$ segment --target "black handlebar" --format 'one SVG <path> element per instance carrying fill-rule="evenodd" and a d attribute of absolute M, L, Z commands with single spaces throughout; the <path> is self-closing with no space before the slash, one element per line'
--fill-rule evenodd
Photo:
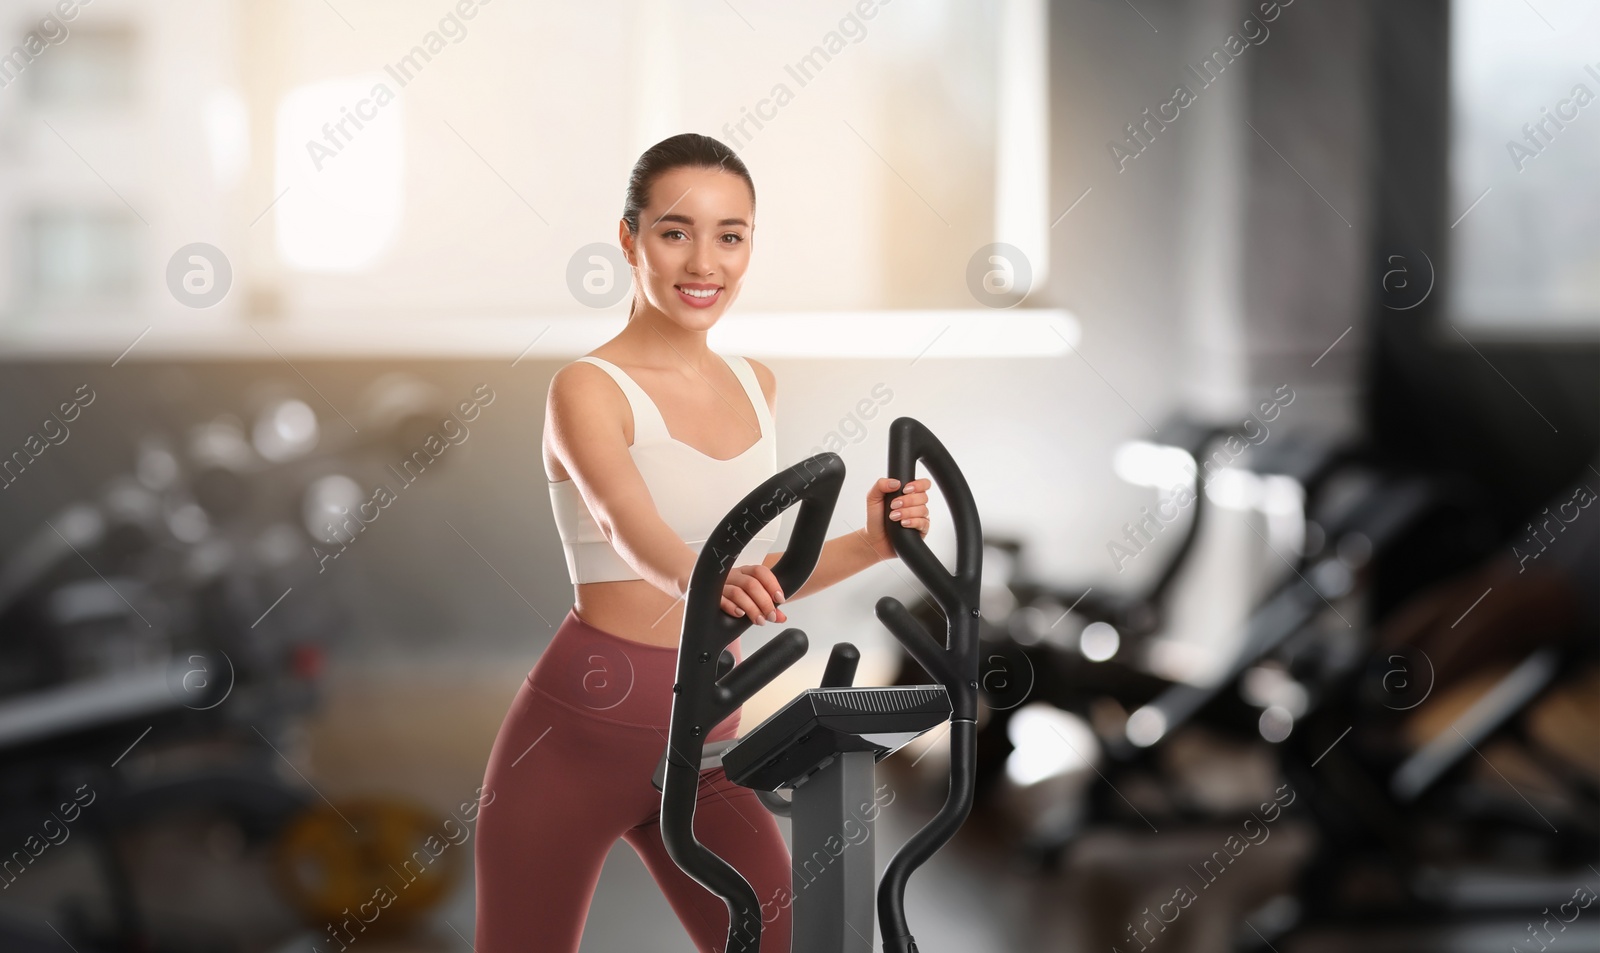
<path fill-rule="evenodd" d="M 903 416 L 892 423 L 889 440 L 889 476 L 905 484 L 915 479 L 916 462 L 924 461 L 951 508 L 957 537 L 957 570 L 952 575 L 926 545 L 920 533 L 885 516 L 886 533 L 896 553 L 930 591 L 948 621 L 947 637 L 941 645 L 896 598 L 885 596 L 874 605 L 877 616 L 927 672 L 945 687 L 952 705 L 950 787 L 942 810 L 904 844 L 887 865 L 878 890 L 879 923 L 885 953 L 915 953 L 917 947 L 904 918 L 904 895 L 909 875 L 952 838 L 972 809 L 976 776 L 976 722 L 978 701 L 979 609 L 983 539 L 975 501 L 965 478 L 942 443 L 917 420 Z"/>
<path fill-rule="evenodd" d="M 668 854 L 691 878 L 724 899 L 729 911 L 728 952 L 759 953 L 762 921 L 758 898 L 743 875 L 696 840 L 693 825 L 706 734 L 806 652 L 808 639 L 800 629 L 788 628 L 730 670 L 723 652 L 752 622 L 721 610 L 721 594 L 733 561 L 759 530 L 797 502 L 802 505 L 787 550 L 772 569 L 784 592 L 797 592 L 816 567 L 845 470 L 839 455 L 823 452 L 775 475 L 744 498 L 705 543 L 691 576 L 679 650 L 662 798 L 661 833 Z M 923 541 L 921 534 L 885 516 L 885 533 L 896 553 L 928 589 L 948 620 L 946 639 L 937 640 L 894 597 L 884 597 L 875 604 L 876 615 L 947 692 L 952 708 L 950 789 L 944 808 L 889 861 L 878 891 L 878 911 L 885 953 L 915 953 L 916 945 L 904 921 L 904 893 L 909 876 L 953 836 L 972 809 L 976 772 L 976 719 L 978 710 L 979 608 L 983 538 L 975 502 L 965 478 L 942 443 L 917 420 L 901 416 L 890 427 L 889 475 L 905 485 L 915 479 L 917 461 L 924 461 L 952 510 L 957 537 L 957 570 L 951 574 Z M 848 684 L 853 677 L 857 652 L 835 648 L 823 684 Z"/>
<path fill-rule="evenodd" d="M 670 723 L 660 822 L 666 852 L 691 878 L 722 898 L 729 908 L 729 936 L 725 950 L 759 953 L 762 916 L 754 890 L 737 870 L 702 845 L 694 836 L 693 823 L 700 778 L 700 763 L 707 733 L 744 702 L 805 654 L 808 640 L 799 628 L 787 628 L 731 670 L 720 664 L 724 651 L 752 622 L 746 617 L 731 616 L 721 609 L 722 591 L 734 561 L 760 530 L 797 502 L 801 507 L 786 550 L 772 569 L 784 593 L 796 593 L 810 576 L 820 556 L 846 467 L 836 453 L 826 452 L 808 458 L 766 480 L 733 508 L 703 545 L 687 590 Z"/>
<path fill-rule="evenodd" d="M 950 630 L 943 644 L 933 638 L 897 599 L 885 597 L 876 603 L 876 614 L 925 669 L 945 686 L 951 698 L 953 721 L 976 721 L 977 711 L 978 606 L 984 541 L 975 502 L 962 472 L 941 442 L 926 427 L 911 417 L 896 418 L 890 429 L 888 475 L 904 484 L 916 479 L 916 462 L 924 461 L 951 508 L 957 539 L 957 570 L 952 575 L 927 546 L 920 533 L 885 516 L 886 534 L 898 556 L 928 589 L 946 616 Z"/>

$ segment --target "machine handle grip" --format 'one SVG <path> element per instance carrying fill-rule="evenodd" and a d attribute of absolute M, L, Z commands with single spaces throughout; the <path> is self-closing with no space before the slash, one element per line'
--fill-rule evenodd
<path fill-rule="evenodd" d="M 721 592 L 735 559 L 765 526 L 781 517 L 784 511 L 798 502 L 800 509 L 784 554 L 771 569 L 785 594 L 798 591 L 814 570 L 822 549 L 845 473 L 843 461 L 836 453 L 826 452 L 812 456 L 774 475 L 753 490 L 727 513 L 705 542 L 690 578 L 684 621 L 684 636 L 696 639 L 695 651 L 711 650 L 706 643 L 720 639 L 719 649 L 732 641 L 732 636 L 751 624 L 748 618 L 729 616 L 720 609 Z"/>
<path fill-rule="evenodd" d="M 889 443 L 889 476 L 905 484 L 915 479 L 916 462 L 924 460 L 952 510 L 957 538 L 957 570 L 951 574 L 925 544 L 919 532 L 901 525 L 885 514 L 885 532 L 896 553 L 928 589 L 944 614 L 948 631 L 943 644 L 931 634 L 894 597 L 884 597 L 875 604 L 876 614 L 913 656 L 946 690 L 952 703 L 950 780 L 946 802 L 940 812 L 902 846 L 887 864 L 878 891 L 879 925 L 886 953 L 914 953 L 916 945 L 905 919 L 904 896 L 909 876 L 953 836 L 972 808 L 976 774 L 976 720 L 978 709 L 979 607 L 983 538 L 975 501 L 965 478 L 942 443 L 918 421 L 902 416 L 891 424 Z"/>
<path fill-rule="evenodd" d="M 835 453 L 827 452 L 812 456 L 768 478 L 731 509 L 705 541 L 690 577 L 679 648 L 669 740 L 675 756 L 697 761 L 696 749 L 705 732 L 805 652 L 804 633 L 785 633 L 730 671 L 715 671 L 710 664 L 752 623 L 748 617 L 730 615 L 721 608 L 722 592 L 734 561 L 759 531 L 797 503 L 801 506 L 787 549 L 772 569 L 785 593 L 799 590 L 810 576 L 819 558 L 845 472 L 843 460 Z"/>
<path fill-rule="evenodd" d="M 744 497 L 719 523 L 703 545 L 690 577 L 680 641 L 669 735 L 672 757 L 695 763 L 703 734 L 805 652 L 805 636 L 797 630 L 788 630 L 731 670 L 713 670 L 711 663 L 753 622 L 747 617 L 730 615 L 721 608 L 722 592 L 733 562 L 760 530 L 794 504 L 801 505 L 788 547 L 772 569 L 785 593 L 797 591 L 809 577 L 819 558 L 846 468 L 836 453 L 827 452 L 812 456 L 772 476 Z"/>
<path fill-rule="evenodd" d="M 925 460 L 953 515 L 957 536 L 957 571 L 951 574 L 931 551 L 918 531 L 900 525 L 885 512 L 886 533 L 896 552 L 931 593 L 946 617 L 949 632 L 942 646 L 895 600 L 880 600 L 876 607 L 879 617 L 905 645 L 914 658 L 944 685 L 952 702 L 952 721 L 976 720 L 978 700 L 978 608 L 984 540 L 976 504 L 966 479 L 941 441 L 915 418 L 899 417 L 891 424 L 889 440 L 889 475 L 904 484 L 916 479 L 916 462 Z"/>
<path fill-rule="evenodd" d="M 820 684 L 821 688 L 834 688 L 851 687 L 860 661 L 860 652 L 854 644 L 849 642 L 838 642 L 833 647 Z"/>
<path fill-rule="evenodd" d="M 920 533 L 893 520 L 885 509 L 886 534 L 899 558 L 906 563 L 946 610 L 952 605 L 970 600 L 974 606 L 980 583 L 983 541 L 980 521 L 974 499 L 964 476 L 941 441 L 919 421 L 909 417 L 899 417 L 891 424 L 889 439 L 888 476 L 900 481 L 902 487 L 916 478 L 916 463 L 923 460 L 951 508 L 957 539 L 957 571 L 951 574 L 927 546 Z"/>
<path fill-rule="evenodd" d="M 759 953 L 762 920 L 754 889 L 736 869 L 696 840 L 693 827 L 700 778 L 698 769 L 707 732 L 804 654 L 808 642 L 802 630 L 787 629 L 730 670 L 718 671 L 713 662 L 753 622 L 746 616 L 731 616 L 721 608 L 722 592 L 733 563 L 759 531 L 796 503 L 801 506 L 785 552 L 772 569 L 784 593 L 798 592 L 818 562 L 846 470 L 838 454 L 826 452 L 812 456 L 768 478 L 731 509 L 707 538 L 691 573 L 679 646 L 660 819 L 663 842 L 669 856 L 687 875 L 724 900 L 729 912 L 728 952 Z"/>
<path fill-rule="evenodd" d="M 719 723 L 762 688 L 804 656 L 808 649 L 808 639 L 801 629 L 791 627 L 786 629 L 762 646 L 715 683 L 712 692 L 713 700 L 712 713 L 708 718 L 707 729 Z"/>
<path fill-rule="evenodd" d="M 954 705 L 962 691 L 957 674 L 952 667 L 948 650 L 934 638 L 897 598 L 885 595 L 875 603 L 874 610 L 879 619 L 901 643 L 912 657 L 936 680 L 944 685 Z M 953 710 L 952 717 L 959 718 L 966 716 Z"/>

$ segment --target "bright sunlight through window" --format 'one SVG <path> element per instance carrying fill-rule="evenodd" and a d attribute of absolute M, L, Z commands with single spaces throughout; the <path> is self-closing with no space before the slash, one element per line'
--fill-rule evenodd
<path fill-rule="evenodd" d="M 403 138 L 402 103 L 383 74 L 324 81 L 295 88 L 280 101 L 276 125 L 274 209 L 279 252 L 290 267 L 305 271 L 357 273 L 375 264 L 394 241 L 402 214 Z"/>

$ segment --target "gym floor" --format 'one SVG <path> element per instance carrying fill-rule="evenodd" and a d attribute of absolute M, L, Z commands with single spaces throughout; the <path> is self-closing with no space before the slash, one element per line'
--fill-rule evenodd
<path fill-rule="evenodd" d="M 308 739 L 308 777 L 331 799 L 368 793 L 401 794 L 439 811 L 450 810 L 476 791 L 494 734 L 528 667 L 512 661 L 504 670 L 429 668 L 329 673 L 327 697 Z M 929 865 L 918 876 L 925 879 L 908 897 L 909 914 L 921 932 L 964 950 L 1040 950 L 1041 933 L 1027 925 L 1028 895 L 1040 888 L 1020 870 L 1008 871 L 1001 855 L 985 848 L 981 834 L 959 838 L 948 850 L 960 861 Z M 582 947 L 583 953 L 646 948 L 661 953 L 695 953 L 667 902 L 631 848 L 619 841 L 608 857 L 588 917 Z M 376 953 L 440 953 L 467 950 L 473 930 L 473 886 L 470 865 L 450 897 L 421 928 L 403 937 L 379 938 L 361 944 Z M 914 820 L 904 812 L 885 812 L 879 820 L 879 868 L 932 809 L 925 808 Z M 319 936 L 308 932 L 279 947 L 282 953 L 304 949 Z M 776 685 L 762 697 L 800 690 L 807 675 L 790 673 L 793 688 Z M 745 721 L 752 725 L 768 714 L 754 700 L 745 708 Z M 941 896 L 941 904 L 918 904 L 920 894 Z M 937 878 L 956 882 L 936 886 Z M 789 824 L 779 820 L 787 838 Z"/>
<path fill-rule="evenodd" d="M 401 794 L 443 812 L 476 790 L 494 733 L 526 670 L 443 670 L 430 668 L 330 673 L 327 696 L 309 738 L 306 763 L 300 767 L 330 800 L 370 793 Z M 935 861 L 920 871 L 908 896 L 909 915 L 920 936 L 938 937 L 940 948 L 999 952 L 1062 949 L 1063 930 L 1076 905 L 1064 902 L 1063 883 L 1042 881 L 1014 868 L 979 829 L 969 828 Z M 646 948 L 663 953 L 695 953 L 672 911 L 632 849 L 619 841 L 608 858 L 590 910 L 582 947 L 583 953 Z M 459 885 L 423 927 L 403 937 L 362 939 L 372 953 L 441 953 L 468 950 L 473 927 L 473 888 L 469 866 Z M 935 806 L 902 799 L 904 809 L 884 812 L 878 824 L 880 867 Z M 318 935 L 309 931 L 277 949 L 303 952 Z M 767 715 L 753 702 L 745 710 L 750 725 Z M 804 674 L 790 676 L 798 683 L 789 692 L 800 690 Z M 940 903 L 923 902 L 936 895 Z"/>
<path fill-rule="evenodd" d="M 509 661 L 503 670 L 429 667 L 330 672 L 326 699 L 313 726 L 300 769 L 332 800 L 367 794 L 403 795 L 440 812 L 450 810 L 476 791 L 495 731 L 526 670 Z M 1138 833 L 1095 838 L 1081 845 L 1075 867 L 1044 879 L 1021 867 L 981 825 L 969 823 L 945 851 L 918 873 L 908 894 L 908 916 L 920 937 L 937 939 L 936 948 L 991 953 L 1079 949 L 1095 930 L 1083 915 L 1088 904 L 1126 906 L 1145 883 L 1176 882 L 1184 863 L 1228 831 L 1160 839 L 1159 853 L 1137 849 L 1144 840 Z M 635 949 L 674 953 L 695 953 L 672 911 L 632 849 L 619 841 L 608 858 L 589 913 L 582 947 L 583 953 Z M 1174 924 L 1174 950 L 1232 949 L 1207 945 L 1201 937 L 1222 928 L 1236 910 L 1251 911 L 1273 893 L 1304 848 L 1304 832 L 1269 843 L 1274 855 L 1258 864 L 1192 909 L 1187 923 Z M 452 894 L 421 927 L 403 936 L 360 938 L 371 953 L 441 953 L 469 950 L 474 918 L 471 870 L 469 864 Z M 913 795 L 879 817 L 878 869 L 938 805 Z M 775 685 L 761 697 L 782 697 L 804 688 L 808 674 L 790 672 L 794 686 Z M 276 948 L 281 953 L 305 950 L 323 935 L 309 931 Z M 746 706 L 745 719 L 751 726 L 766 716 L 757 699 Z M 1106 946 L 1120 937 L 1101 928 Z"/>
<path fill-rule="evenodd" d="M 1146 904 L 1168 899 L 1172 886 L 1193 881 L 1185 865 L 1213 848 L 1234 831 L 1098 832 L 1080 839 L 1063 871 L 1042 876 L 1025 868 L 983 824 L 969 822 L 944 852 L 917 874 L 907 898 L 910 921 L 930 948 L 988 953 L 1128 949 L 1129 919 Z M 493 668 L 440 665 L 329 672 L 327 697 L 307 741 L 299 767 L 323 794 L 334 800 L 364 794 L 402 795 L 443 813 L 476 791 L 490 743 L 526 667 L 515 661 Z M 1249 933 L 1281 914 L 1270 901 L 1281 892 L 1313 841 L 1309 827 L 1285 825 L 1189 906 L 1160 939 L 1165 950 L 1201 953 L 1268 948 Z M 589 913 L 582 947 L 583 953 L 647 949 L 664 953 L 695 953 L 670 908 L 631 849 L 619 841 L 608 858 Z M 1355 932 L 1309 937 L 1276 953 L 1499 951 L 1526 936 L 1522 924 L 1509 924 L 1503 929 Z M 471 865 L 464 863 L 464 874 L 449 896 L 420 926 L 399 937 L 362 937 L 361 947 L 374 953 L 441 953 L 470 950 L 474 919 Z M 878 868 L 938 806 L 912 790 L 902 771 L 879 773 L 910 794 L 878 820 Z M 1563 938 L 1574 951 L 1600 946 L 1600 927 L 1577 922 Z M 272 952 L 305 951 L 320 935 L 307 931 Z M 794 685 L 774 684 L 771 698 L 799 691 L 809 674 L 790 672 Z M 766 693 L 746 706 L 749 725 L 766 716 L 759 703 Z"/>
<path fill-rule="evenodd" d="M 1098 830 L 1079 837 L 1064 869 L 1044 876 L 1027 868 L 976 815 L 942 853 L 915 875 L 908 896 L 908 916 L 929 949 L 992 953 L 1139 949 L 1130 936 L 1139 911 L 1169 899 L 1175 887 L 1195 881 L 1186 865 L 1220 845 L 1233 829 Z M 409 800 L 443 816 L 474 794 L 503 712 L 527 670 L 525 658 L 491 665 L 435 662 L 336 669 L 328 673 L 325 698 L 301 744 L 284 747 L 286 776 L 301 773 L 320 793 L 338 804 L 367 794 Z M 1315 835 L 1285 818 L 1269 838 L 1201 892 L 1148 948 L 1164 953 L 1226 953 L 1272 949 L 1276 953 L 1498 953 L 1527 938 L 1525 923 L 1379 931 L 1350 928 L 1268 946 L 1254 931 L 1271 934 L 1273 921 L 1284 917 L 1282 895 Z M 236 938 L 243 924 L 261 941 L 249 953 L 300 953 L 341 948 L 321 929 L 294 931 L 295 917 L 271 882 L 269 868 L 201 819 L 190 819 L 126 845 L 142 910 L 162 923 L 199 934 L 220 921 Z M 671 910 L 631 848 L 619 842 L 609 855 L 589 913 L 582 948 L 585 953 L 620 950 L 695 953 Z M 442 902 L 404 933 L 363 935 L 347 947 L 378 953 L 456 953 L 471 950 L 475 909 L 468 838 L 458 850 L 461 875 Z M 69 914 L 57 901 L 96 881 L 80 838 L 59 848 L 0 897 L 0 913 L 37 921 L 36 911 L 49 910 L 56 926 Z M 938 806 L 903 769 L 890 769 L 910 751 L 886 763 L 879 776 L 897 790 L 896 803 L 878 821 L 878 868 Z M 1600 950 L 1600 922 L 1578 921 L 1561 936 L 1563 951 Z M 813 673 L 789 671 L 770 696 L 785 698 L 814 678 Z M 762 695 L 745 706 L 751 725 L 765 716 Z M 1220 764 L 1223 754 L 1209 749 L 1194 756 Z"/>

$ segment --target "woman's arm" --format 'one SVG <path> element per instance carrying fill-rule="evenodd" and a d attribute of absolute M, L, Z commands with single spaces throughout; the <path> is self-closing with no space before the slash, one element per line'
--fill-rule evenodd
<path fill-rule="evenodd" d="M 660 515 L 630 453 L 622 423 L 626 397 L 604 371 L 584 362 L 574 362 L 558 371 L 549 387 L 545 428 L 552 434 L 556 451 L 588 509 L 605 536 L 627 564 L 658 589 L 680 598 L 685 595 L 687 579 L 698 557 Z"/>
<path fill-rule="evenodd" d="M 789 601 L 811 595 L 882 561 L 884 557 L 876 551 L 866 537 L 863 529 L 825 541 L 817 563 L 812 573 L 796 593 L 785 593 Z M 762 563 L 770 568 L 783 556 L 781 552 L 767 554 Z"/>
<path fill-rule="evenodd" d="M 925 538 L 929 527 L 926 490 L 932 485 L 927 478 L 910 481 L 901 493 L 898 481 L 885 477 L 878 480 L 869 492 L 867 500 L 867 528 L 826 541 L 812 574 L 796 593 L 786 594 L 789 599 L 796 599 L 819 591 L 893 556 L 894 551 L 883 527 L 885 499 L 894 494 L 891 513 L 905 528 L 918 530 Z M 784 555 L 780 552 L 768 554 L 762 564 L 770 568 Z"/>
<path fill-rule="evenodd" d="M 748 602 L 758 616 L 764 615 L 770 606 L 777 622 L 785 621 L 777 604 L 815 593 L 895 555 L 884 529 L 884 509 L 887 496 L 896 496 L 890 513 L 907 528 L 916 529 L 925 537 L 929 528 L 926 491 L 932 484 L 928 479 L 910 481 L 902 491 L 897 480 L 885 477 L 877 480 L 867 495 L 867 528 L 825 541 L 814 570 L 797 592 L 778 595 L 776 579 L 769 570 L 785 555 L 781 552 L 767 554 L 753 580 L 742 577 L 725 587 L 724 610 L 744 615 L 743 603 Z M 760 362 L 749 360 L 775 418 L 776 376 Z M 692 558 L 682 577 L 685 590 L 693 562 Z M 742 588 L 748 590 L 743 596 L 737 591 Z"/>

